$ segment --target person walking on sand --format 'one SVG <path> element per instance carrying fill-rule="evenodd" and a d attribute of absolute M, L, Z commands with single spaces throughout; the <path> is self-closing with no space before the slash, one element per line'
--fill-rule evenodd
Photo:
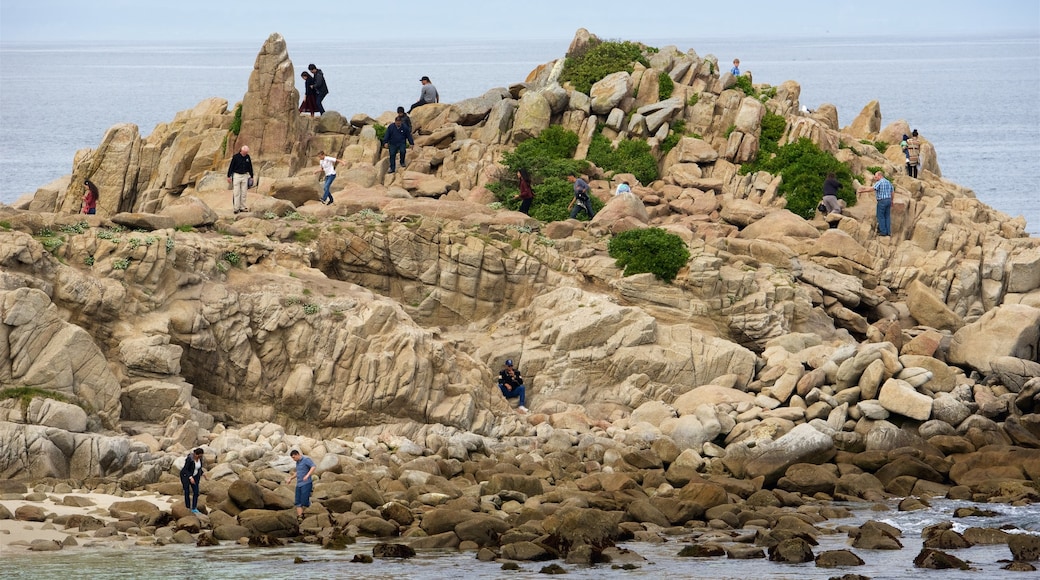
<path fill-rule="evenodd" d="M 82 200 L 81 213 L 91 215 L 96 214 L 96 207 L 99 196 L 99 191 L 96 185 L 89 180 L 85 180 L 84 183 L 85 191 Z"/>
<path fill-rule="evenodd" d="M 876 214 L 878 225 L 878 236 L 890 236 L 891 229 L 891 211 L 894 188 L 891 182 L 885 178 L 881 171 L 877 171 L 873 177 L 873 186 L 863 187 L 857 190 L 857 194 L 861 193 L 874 192 L 876 197 Z"/>
<path fill-rule="evenodd" d="M 296 481 L 294 503 L 297 514 L 297 518 L 302 520 L 304 509 L 310 506 L 310 497 L 313 490 L 313 485 L 312 476 L 317 466 L 310 457 L 302 455 L 300 451 L 295 449 L 290 452 L 290 457 L 296 462 L 295 471 L 285 482 L 287 484 L 291 483 L 295 478 Z"/>
<path fill-rule="evenodd" d="M 307 71 L 301 72 L 301 78 L 303 78 L 305 86 L 305 96 L 299 108 L 300 113 L 309 113 L 312 118 L 317 110 L 317 92 L 314 79 Z"/>
<path fill-rule="evenodd" d="M 249 185 L 249 181 L 253 178 L 253 168 L 249 152 L 250 150 L 248 146 L 242 146 L 239 152 L 232 157 L 227 174 L 227 178 L 233 189 L 233 206 L 235 214 L 249 211 L 249 208 L 245 206 L 246 200 L 246 193 Z"/>
<path fill-rule="evenodd" d="M 519 212 L 529 215 L 529 211 L 534 198 L 534 193 L 531 184 L 531 179 L 529 171 L 524 168 L 520 168 L 517 172 L 519 190 L 519 194 L 513 197 L 514 200 L 520 199 L 521 203 L 519 208 Z"/>
<path fill-rule="evenodd" d="M 498 379 L 498 386 L 503 395 L 506 399 L 519 398 L 517 411 L 522 414 L 528 413 L 525 404 L 525 388 L 522 377 L 519 370 L 515 368 L 512 359 L 507 359 Z"/>
<path fill-rule="evenodd" d="M 413 147 L 415 143 L 410 130 L 404 126 L 404 117 L 399 115 L 395 120 L 393 124 L 386 128 L 382 144 L 389 146 L 390 158 L 390 167 L 388 173 L 392 174 L 396 172 L 395 162 L 397 155 L 399 155 L 401 168 L 405 168 L 406 147 L 409 142 Z"/>
<path fill-rule="evenodd" d="M 595 216 L 592 206 L 591 199 L 589 194 L 590 188 L 589 184 L 583 179 L 579 178 L 574 175 L 568 175 L 567 180 L 573 184 L 573 198 L 568 206 L 569 214 L 570 219 L 575 219 L 579 211 L 584 210 L 588 216 L 590 220 Z"/>
<path fill-rule="evenodd" d="M 416 108 L 426 104 L 439 103 L 439 95 L 436 89 L 432 84 L 428 76 L 423 76 L 420 80 L 422 87 L 419 100 L 408 109 L 408 113 L 409 113 Z"/>
<path fill-rule="evenodd" d="M 308 69 L 313 77 L 316 94 L 316 111 L 324 116 L 325 111 L 323 104 L 323 99 L 327 96 L 329 92 L 324 75 L 322 70 L 316 67 L 313 63 L 308 65 Z"/>
<path fill-rule="evenodd" d="M 339 163 L 339 159 L 326 155 L 325 151 L 321 151 L 318 155 L 320 167 L 314 174 L 324 173 L 324 190 L 321 202 L 326 205 L 331 205 L 334 201 L 330 191 L 331 186 L 336 177 L 335 165 Z"/>
<path fill-rule="evenodd" d="M 185 506 L 189 508 L 193 514 L 199 514 L 198 505 L 198 501 L 200 490 L 200 484 L 201 480 L 204 476 L 204 471 L 202 463 L 204 452 L 203 448 L 196 448 L 193 452 L 188 454 L 185 463 L 180 472 L 180 477 L 184 494 Z"/>

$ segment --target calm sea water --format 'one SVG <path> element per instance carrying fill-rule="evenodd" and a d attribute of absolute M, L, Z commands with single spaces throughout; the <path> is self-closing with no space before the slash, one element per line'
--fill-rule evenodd
<path fill-rule="evenodd" d="M 879 99 L 884 124 L 904 118 L 934 144 L 944 176 L 975 191 L 979 199 L 1009 215 L 1025 215 L 1030 233 L 1040 236 L 1040 197 L 1036 194 L 1040 163 L 1040 37 L 901 38 L 878 36 L 847 38 L 822 35 L 812 39 L 637 39 L 656 46 L 672 45 L 704 55 L 715 54 L 723 64 L 738 56 L 757 81 L 777 84 L 793 78 L 802 86 L 802 103 L 813 109 L 826 102 L 838 106 L 840 125 L 848 125 L 869 101 Z M 106 129 L 119 122 L 135 122 L 144 134 L 207 97 L 224 97 L 232 104 L 241 99 L 263 38 L 253 43 L 147 44 L 0 43 L 0 202 L 8 203 L 71 171 L 75 150 L 97 147 Z M 325 106 L 349 116 L 358 113 L 376 115 L 417 100 L 420 75 L 430 75 L 446 103 L 479 95 L 489 89 L 522 81 L 533 67 L 563 55 L 570 39 L 519 42 L 469 41 L 416 46 L 339 43 L 293 43 L 287 48 L 298 73 L 313 61 L 325 71 L 331 91 Z"/>
<path fill-rule="evenodd" d="M 503 578 L 545 578 L 538 571 L 550 562 L 522 562 L 520 571 L 504 572 L 498 563 L 476 561 L 475 553 L 450 550 L 428 550 L 409 560 L 377 560 L 372 564 L 351 563 L 354 554 L 371 554 L 375 540 L 363 539 L 341 551 L 329 551 L 313 545 L 297 544 L 275 549 L 254 549 L 229 543 L 209 548 L 175 545 L 160 547 L 90 547 L 88 538 L 79 539 L 80 547 L 55 552 L 37 553 L 10 550 L 0 556 L 5 578 L 14 580 L 67 577 L 73 569 L 80 577 L 139 580 L 204 577 L 249 580 L 283 578 L 306 579 L 348 578 L 363 579 L 436 579 L 464 577 L 473 580 L 497 580 Z M 690 539 L 673 536 L 663 543 L 627 543 L 620 545 L 647 559 L 635 570 L 613 570 L 609 564 L 587 567 L 555 562 L 568 570 L 567 578 L 601 579 L 606 578 L 669 578 L 731 580 L 754 578 L 798 578 L 802 580 L 823 580 L 850 572 L 873 578 L 959 580 L 1022 578 L 1022 573 L 1001 570 L 1002 560 L 1012 559 L 1007 545 L 983 545 L 948 552 L 971 563 L 973 571 L 915 569 L 912 562 L 922 547 L 921 530 L 940 522 L 954 521 L 954 530 L 961 532 L 968 527 L 990 527 L 1013 526 L 1017 533 L 1040 533 L 1040 504 L 1022 507 L 987 504 L 979 506 L 1000 513 L 994 517 L 950 518 L 954 508 L 976 504 L 936 499 L 932 509 L 912 512 L 874 511 L 866 504 L 847 505 L 853 512 L 853 517 L 825 522 L 820 526 L 834 531 L 840 526 L 857 526 L 872 518 L 900 528 L 904 549 L 898 551 L 853 549 L 849 547 L 847 533 L 822 534 L 812 552 L 817 555 L 826 550 L 851 549 L 866 563 L 862 566 L 843 569 L 818 568 L 813 564 L 780 564 L 760 559 L 732 560 L 725 558 L 677 558 L 677 554 Z M 298 556 L 304 563 L 293 563 Z"/>

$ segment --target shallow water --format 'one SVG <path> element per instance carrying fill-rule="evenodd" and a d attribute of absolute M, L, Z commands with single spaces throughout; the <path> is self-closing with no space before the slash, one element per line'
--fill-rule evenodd
<path fill-rule="evenodd" d="M 499 562 L 479 562 L 473 553 L 448 550 L 423 551 L 409 560 L 376 560 L 373 564 L 350 563 L 355 554 L 370 554 L 376 540 L 364 539 L 342 551 L 329 551 L 306 543 L 271 549 L 248 548 L 229 543 L 209 548 L 175 545 L 160 547 L 91 547 L 88 539 L 80 538 L 80 547 L 49 553 L 35 553 L 10 550 L 0 557 L 5 579 L 63 578 L 75 574 L 85 578 L 144 579 L 201 578 L 242 579 L 293 578 L 423 579 L 465 576 L 467 580 L 510 578 L 545 578 L 538 571 L 551 562 L 523 562 L 519 571 L 503 571 Z M 970 579 L 1023 578 L 1031 575 L 1000 570 L 1011 555 L 1007 545 L 979 546 L 949 552 L 974 566 L 971 571 L 925 570 L 914 568 L 913 560 L 921 548 L 921 532 L 926 526 L 945 521 L 954 521 L 957 532 L 969 527 L 1013 526 L 1025 532 L 1040 534 L 1040 505 L 1019 507 L 942 500 L 934 501 L 931 509 L 912 512 L 873 511 L 869 505 L 834 503 L 852 509 L 853 517 L 826 521 L 817 526 L 830 530 L 875 519 L 901 528 L 904 550 L 890 551 L 851 549 L 845 532 L 821 535 L 813 551 L 817 555 L 825 550 L 850 549 L 866 562 L 863 566 L 841 569 L 818 568 L 813 564 L 782 564 L 761 560 L 731 560 L 724 558 L 680 558 L 675 556 L 688 541 L 684 536 L 669 537 L 667 542 L 659 544 L 629 542 L 619 545 L 645 557 L 647 561 L 635 570 L 612 569 L 608 563 L 585 568 L 554 561 L 568 570 L 567 578 L 703 578 L 726 579 L 771 578 L 825 579 L 849 573 L 888 579 L 932 578 L 946 580 Z M 999 512 L 999 516 L 951 519 L 953 509 L 972 505 Z M 306 562 L 293 563 L 298 556 Z"/>

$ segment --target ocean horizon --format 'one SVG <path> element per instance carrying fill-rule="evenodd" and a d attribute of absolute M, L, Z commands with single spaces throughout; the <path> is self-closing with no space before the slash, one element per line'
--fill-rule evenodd
<path fill-rule="evenodd" d="M 1040 198 L 1033 193 L 1040 166 L 1040 37 L 979 37 L 916 37 L 912 39 L 882 36 L 755 39 L 629 39 L 660 47 L 671 45 L 704 56 L 713 53 L 723 64 L 740 57 L 744 71 L 751 71 L 755 82 L 776 85 L 793 79 L 801 85 L 801 103 L 812 110 L 827 102 L 837 106 L 840 126 L 848 126 L 868 102 L 879 100 L 883 126 L 904 118 L 935 146 L 943 177 L 974 191 L 981 201 L 1013 217 L 1024 216 L 1030 235 L 1040 235 Z M 97 147 L 108 128 L 119 123 L 135 123 L 143 135 L 211 96 L 227 99 L 231 107 L 244 96 L 256 57 L 266 37 L 251 42 L 0 43 L 0 203 L 10 203 L 71 172 L 76 150 Z M 523 81 L 532 68 L 564 55 L 571 39 L 525 41 L 459 40 L 393 50 L 370 43 L 299 42 L 287 46 L 297 73 L 313 62 L 324 70 L 331 90 L 325 107 L 350 117 L 361 112 L 374 117 L 417 99 L 420 75 L 430 76 L 445 103 L 481 95 L 491 89 Z"/>

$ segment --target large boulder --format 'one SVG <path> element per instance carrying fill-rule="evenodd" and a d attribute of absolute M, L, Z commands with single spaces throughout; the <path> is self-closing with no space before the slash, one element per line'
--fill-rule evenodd
<path fill-rule="evenodd" d="M 954 334 L 949 350 L 948 361 L 953 364 L 970 366 L 982 372 L 991 372 L 991 361 L 1003 356 L 1009 356 L 1036 362 L 1040 362 L 1037 355 L 1040 348 L 1040 309 L 1018 304 L 1008 304 L 992 309 L 984 314 L 976 321 L 963 327 Z"/>
<path fill-rule="evenodd" d="M 607 115 L 620 104 L 622 100 L 628 95 L 631 88 L 631 75 L 625 71 L 619 71 L 608 75 L 593 85 L 590 91 L 592 113 L 598 115 Z"/>

